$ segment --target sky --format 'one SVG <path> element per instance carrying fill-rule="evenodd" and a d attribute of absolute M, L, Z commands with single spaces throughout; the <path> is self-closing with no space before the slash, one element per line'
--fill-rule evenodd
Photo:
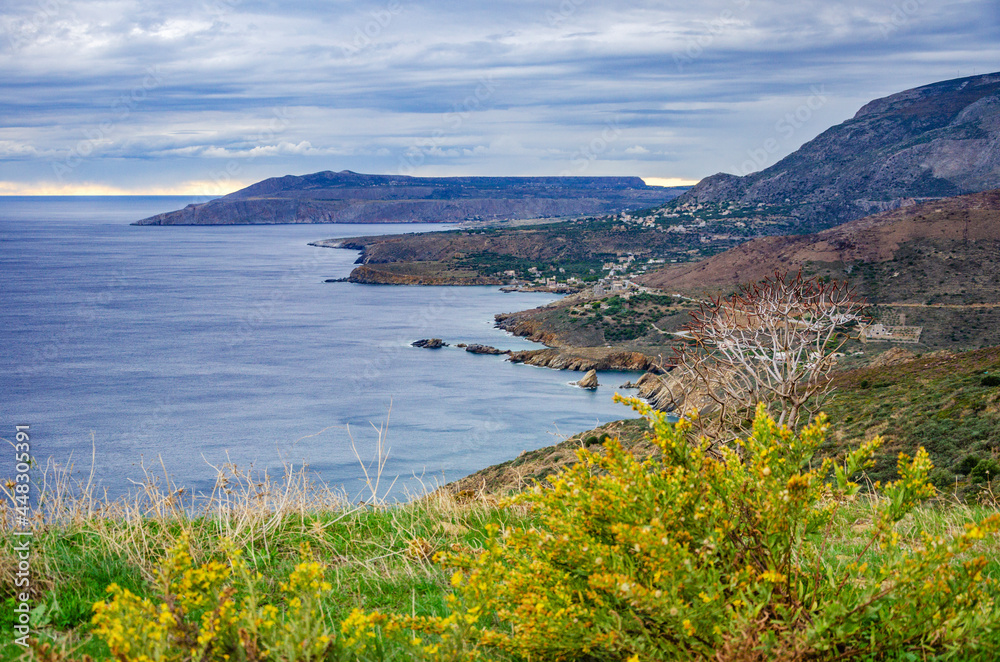
<path fill-rule="evenodd" d="M 457 1 L 365 0 L 311 2 L 267 0 L 5 0 L 0 7 L 0 195 L 143 194 L 218 195 L 269 177 L 326 170 L 411 175 L 636 175 L 658 184 L 688 184 L 720 171 L 744 174 L 770 165 L 826 129 L 849 118 L 869 100 L 935 81 L 1000 71 L 1000 4 L 994 0 L 684 0 L 598 2 L 594 0 Z"/>

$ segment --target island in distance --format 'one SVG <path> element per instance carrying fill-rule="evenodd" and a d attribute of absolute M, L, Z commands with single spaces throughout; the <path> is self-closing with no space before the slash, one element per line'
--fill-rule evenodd
<path fill-rule="evenodd" d="M 340 172 L 325 171 L 307 175 L 270 178 L 223 197 L 137 221 L 132 225 L 225 225 L 248 224 L 450 222 L 516 220 L 611 213 L 660 205 L 678 196 L 686 189 L 650 186 L 637 177 L 420 177 L 361 174 L 345 170 Z"/>

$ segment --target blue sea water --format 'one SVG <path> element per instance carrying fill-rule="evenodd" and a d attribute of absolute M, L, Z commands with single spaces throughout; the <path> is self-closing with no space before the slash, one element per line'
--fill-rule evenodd
<path fill-rule="evenodd" d="M 79 474 L 90 474 L 93 445 L 95 479 L 115 497 L 142 477 L 142 462 L 161 472 L 160 461 L 177 484 L 208 490 L 220 462 L 261 469 L 305 462 L 325 481 L 354 495 L 362 489 L 362 471 L 351 445 L 352 436 L 363 459 L 372 459 L 378 425 L 386 427 L 389 452 L 384 478 L 400 477 L 391 494 L 396 498 L 461 476 L 608 421 L 633 416 L 632 411 L 611 401 L 617 386 L 635 375 L 602 372 L 596 393 L 568 385 L 581 374 L 510 364 L 501 356 L 473 355 L 453 347 L 437 350 L 411 348 L 408 343 L 427 336 L 516 350 L 538 346 L 493 328 L 493 314 L 543 305 L 555 298 L 545 294 L 505 294 L 493 287 L 395 287 L 323 282 L 349 274 L 357 252 L 307 246 L 308 242 L 325 238 L 439 229 L 440 225 L 340 225 L 189 227 L 130 227 L 129 222 L 185 205 L 189 199 L 165 197 L 51 198 L 0 198 L 0 437 L 12 440 L 16 424 L 31 424 L 33 453 L 39 461 L 74 462 Z M 0 450 L 0 477 L 13 473 L 13 449 Z"/>

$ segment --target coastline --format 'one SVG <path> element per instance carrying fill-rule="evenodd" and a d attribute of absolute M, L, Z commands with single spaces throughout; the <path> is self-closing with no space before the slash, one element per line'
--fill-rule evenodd
<path fill-rule="evenodd" d="M 627 345 L 588 346 L 575 344 L 524 319 L 523 315 L 531 311 L 520 311 L 511 313 L 496 313 L 494 326 L 511 334 L 545 346 L 535 350 L 511 351 L 507 360 L 514 363 L 571 371 L 607 370 L 642 373 L 649 372 L 660 373 L 664 371 L 664 354 L 650 355 Z M 343 282 L 376 285 L 439 286 L 492 286 L 503 285 L 502 279 L 449 272 L 421 276 L 393 271 L 393 263 L 375 265 L 364 263 L 366 243 L 350 239 L 330 239 L 310 242 L 309 246 L 360 251 L 356 266 L 346 278 L 328 279 L 324 282 Z M 540 292 L 564 295 L 562 299 L 549 303 L 548 308 L 573 295 L 586 296 L 579 288 L 567 293 L 544 287 L 514 288 L 508 286 L 499 288 L 503 292 Z M 413 269 L 411 263 L 404 263 L 404 269 Z"/>

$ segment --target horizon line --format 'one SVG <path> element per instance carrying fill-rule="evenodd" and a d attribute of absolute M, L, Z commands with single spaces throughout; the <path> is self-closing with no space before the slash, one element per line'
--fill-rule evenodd
<path fill-rule="evenodd" d="M 68 184 L 45 182 L 26 183 L 5 181 L 0 181 L 0 197 L 198 197 L 211 199 L 221 197 L 250 186 L 252 183 L 232 182 L 225 188 L 218 187 L 218 183 L 196 182 L 188 182 L 170 187 L 140 187 L 129 189 L 99 183 Z M 643 177 L 638 177 L 648 186 L 655 186 L 668 188 L 690 186 L 697 184 L 701 180 L 678 177 Z"/>

